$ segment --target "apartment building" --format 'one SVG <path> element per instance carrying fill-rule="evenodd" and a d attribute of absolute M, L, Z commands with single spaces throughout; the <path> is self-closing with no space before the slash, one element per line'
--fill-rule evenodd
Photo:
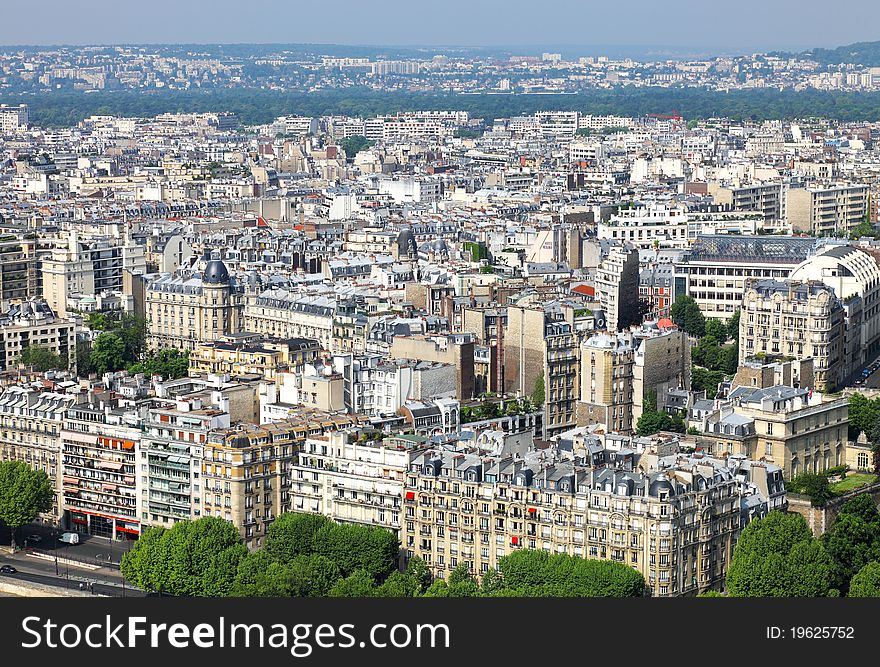
<path fill-rule="evenodd" d="M 611 332 L 623 330 L 631 325 L 640 323 L 639 296 L 640 265 L 638 249 L 630 244 L 613 246 L 597 266 L 595 282 L 596 295 L 604 311 L 606 329 Z"/>
<path fill-rule="evenodd" d="M 307 439 L 290 471 L 290 510 L 323 514 L 338 522 L 384 527 L 401 536 L 401 509 L 404 496 L 404 478 L 413 458 L 424 450 L 426 438 L 422 436 L 404 435 L 373 439 L 380 434 L 368 429 L 352 429 Z"/>
<path fill-rule="evenodd" d="M 12 135 L 28 129 L 29 119 L 29 108 L 27 104 L 22 104 L 15 106 L 3 104 L 0 107 L 0 135 Z"/>
<path fill-rule="evenodd" d="M 625 242 L 640 249 L 663 248 L 684 248 L 689 245 L 688 234 L 688 214 L 685 208 L 671 208 L 661 203 L 627 209 L 621 209 L 606 222 L 599 222 L 597 226 L 597 235 L 599 239 Z"/>
<path fill-rule="evenodd" d="M 49 478 L 53 491 L 52 508 L 41 516 L 43 520 L 58 525 L 63 514 L 62 485 L 62 453 L 59 435 L 63 428 L 68 409 L 77 401 L 75 396 L 44 391 L 29 387 L 12 385 L 5 388 L 0 395 L 0 461 L 23 461 L 36 470 L 43 470 Z"/>
<path fill-rule="evenodd" d="M 579 370 L 578 349 L 579 341 L 570 324 L 566 322 L 555 322 L 547 324 L 544 341 L 544 423 L 543 436 L 547 438 L 567 430 L 576 425 L 576 406 L 579 388 Z"/>
<path fill-rule="evenodd" d="M 268 380 L 274 379 L 276 373 L 291 370 L 300 370 L 306 364 L 315 362 L 323 347 L 317 340 L 297 338 L 280 341 L 270 340 L 260 340 L 260 342 L 228 342 L 222 341 L 200 344 L 190 353 L 189 362 L 190 373 L 201 373 L 232 376 L 250 374 L 257 374 Z"/>
<path fill-rule="evenodd" d="M 76 320 L 57 317 L 45 301 L 34 299 L 11 304 L 0 317 L 0 370 L 10 370 L 16 368 L 17 359 L 25 348 L 32 347 L 44 348 L 68 361 L 69 367 L 76 369 L 76 334 L 78 326 Z"/>
<path fill-rule="evenodd" d="M 652 595 L 660 597 L 690 595 L 722 587 L 735 542 L 743 526 L 784 498 L 784 486 L 778 467 L 737 458 L 717 459 L 701 456 L 669 456 L 605 450 L 597 442 L 597 456 L 588 462 L 557 450 L 503 456 L 434 448 L 416 455 L 406 475 L 403 509 L 403 544 L 407 557 L 420 556 L 438 577 L 462 565 L 476 575 L 497 567 L 500 557 L 526 547 L 587 558 L 608 559 L 627 564 L 642 573 Z"/>
<path fill-rule="evenodd" d="M 68 410 L 60 437 L 63 460 L 63 527 L 101 537 L 136 539 L 141 533 L 142 521 L 139 493 L 145 486 L 145 469 L 137 464 L 141 433 L 138 415 L 119 406 L 107 396 L 90 395 L 89 400 L 72 405 Z"/>
<path fill-rule="evenodd" d="M 474 336 L 468 333 L 459 333 L 443 336 L 395 336 L 391 342 L 390 357 L 394 359 L 416 359 L 449 364 L 455 367 L 456 377 L 456 397 L 460 399 L 469 399 L 475 397 L 474 360 Z"/>
<path fill-rule="evenodd" d="M 307 338 L 317 340 L 326 351 L 332 349 L 336 300 L 323 296 L 309 296 L 301 293 L 280 288 L 273 288 L 249 297 L 242 316 L 242 330 L 275 338 Z"/>
<path fill-rule="evenodd" d="M 729 453 L 744 456 L 774 464 L 782 470 L 787 480 L 803 472 L 819 472 L 845 463 L 848 432 L 848 401 L 846 397 L 830 398 L 804 387 L 796 388 L 782 385 L 762 389 L 742 386 L 731 391 L 728 402 L 704 418 L 701 440 L 706 449 L 719 457 Z"/>
<path fill-rule="evenodd" d="M 784 281 L 761 279 L 750 283 L 744 295 L 740 320 L 740 364 L 751 358 L 788 357 L 796 359 L 812 358 L 814 362 L 814 375 L 817 389 L 829 391 L 843 385 L 845 352 L 845 309 L 832 289 L 821 282 L 788 280 Z"/>
<path fill-rule="evenodd" d="M 604 425 L 608 431 L 618 433 L 630 433 L 633 428 L 633 387 L 632 382 L 634 351 L 625 334 L 612 334 L 598 333 L 584 340 L 580 352 L 580 399 L 577 406 L 577 422 L 580 426 L 598 424 Z"/>
<path fill-rule="evenodd" d="M 725 186 L 717 182 L 709 182 L 708 187 L 708 192 L 713 198 L 714 202 L 736 211 L 752 211 L 760 213 L 763 217 L 765 226 L 772 227 L 785 218 L 786 192 L 786 186 L 781 183 L 760 183 L 741 186 Z"/>
<path fill-rule="evenodd" d="M 227 335 L 241 331 L 242 289 L 230 275 L 226 266 L 220 259 L 212 259 L 207 261 L 201 274 L 172 276 L 165 274 L 150 283 L 146 291 L 146 313 L 149 324 L 148 345 L 154 350 L 164 347 L 193 351 L 199 344 L 223 340 Z"/>
<path fill-rule="evenodd" d="M 861 223 L 868 219 L 868 200 L 869 186 L 853 184 L 836 184 L 836 185 L 789 188 L 786 193 L 786 214 L 788 222 L 793 233 L 807 233 L 819 236 L 848 232 Z"/>
<path fill-rule="evenodd" d="M 229 414 L 211 406 L 202 404 L 202 399 L 182 397 L 149 409 L 144 420 L 138 464 L 140 474 L 147 477 L 141 488 L 141 517 L 144 524 L 170 526 L 178 521 L 198 518 L 203 512 L 203 483 L 200 477 L 204 450 L 209 431 L 230 427 Z"/>

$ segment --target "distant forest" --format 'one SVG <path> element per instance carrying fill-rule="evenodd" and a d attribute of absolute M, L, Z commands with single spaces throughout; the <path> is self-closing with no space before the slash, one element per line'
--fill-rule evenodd
<path fill-rule="evenodd" d="M 823 65 L 830 65 L 852 63 L 867 67 L 880 66 L 880 41 L 872 42 L 859 42 L 830 49 L 816 48 L 809 51 L 797 54 L 783 53 L 773 55 L 780 55 L 787 56 L 796 55 L 812 59 Z"/>
<path fill-rule="evenodd" d="M 738 90 L 723 92 L 694 88 L 658 88 L 623 88 L 571 94 L 456 94 L 377 91 L 365 88 L 352 88 L 314 92 L 283 92 L 256 89 L 230 89 L 206 91 L 133 91 L 65 92 L 0 95 L 0 103 L 29 103 L 31 123 L 45 127 L 71 126 L 94 114 L 140 117 L 149 117 L 168 112 L 235 112 L 246 125 L 267 123 L 282 115 L 347 115 L 367 117 L 404 111 L 445 109 L 466 110 L 475 118 L 491 119 L 532 113 L 542 110 L 576 110 L 586 114 L 638 116 L 676 111 L 688 120 L 715 117 L 727 117 L 738 120 L 754 120 L 823 117 L 845 121 L 880 121 L 880 93 L 775 90 Z"/>

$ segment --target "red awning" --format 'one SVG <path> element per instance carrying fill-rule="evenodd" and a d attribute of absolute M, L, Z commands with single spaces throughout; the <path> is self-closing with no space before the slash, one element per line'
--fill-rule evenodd
<path fill-rule="evenodd" d="M 528 508 L 528 512 L 531 513 L 536 513 L 536 508 L 530 508 L 532 507 Z"/>
<path fill-rule="evenodd" d="M 517 545 L 518 543 L 518 537 L 516 536 L 512 536 L 511 539 L 511 544 L 513 545 Z"/>
<path fill-rule="evenodd" d="M 414 500 L 415 496 L 413 491 L 407 491 L 405 495 L 405 499 L 409 501 L 410 501 Z"/>

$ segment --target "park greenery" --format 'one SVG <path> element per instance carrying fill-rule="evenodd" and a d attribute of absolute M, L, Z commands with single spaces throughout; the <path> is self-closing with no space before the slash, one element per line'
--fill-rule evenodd
<path fill-rule="evenodd" d="M 249 552 L 234 525 L 217 517 L 205 517 L 192 521 L 181 521 L 171 528 L 149 527 L 122 560 L 121 569 L 125 577 L 142 590 L 180 596 L 251 597 L 638 597 L 644 594 L 645 582 L 640 572 L 620 563 L 521 549 L 501 558 L 498 570 L 489 570 L 478 580 L 462 565 L 452 570 L 446 579 L 433 579 L 425 563 L 417 556 L 410 559 L 404 571 L 398 568 L 399 542 L 392 532 L 381 528 L 336 523 L 320 514 L 289 513 L 280 515 L 270 526 L 263 547 Z"/>
<path fill-rule="evenodd" d="M 514 416 L 531 414 L 535 410 L 532 400 L 528 397 L 520 399 L 495 400 L 493 395 L 486 393 L 478 405 L 470 406 L 463 406 L 460 411 L 460 423 L 469 423 L 507 416 Z"/>
<path fill-rule="evenodd" d="M 52 507 L 54 495 L 51 483 L 45 471 L 32 469 L 25 461 L 0 461 L 0 522 L 11 529 L 13 550 L 15 546 L 15 538 L 17 530 L 33 521 L 40 513 L 49 511 Z"/>
<path fill-rule="evenodd" d="M 692 87 L 653 87 L 595 90 L 569 95 L 520 94 L 516 95 L 470 94 L 373 90 L 366 87 L 353 88 L 285 92 L 267 89 L 245 88 L 190 91 L 184 90 L 125 90 L 81 92 L 76 91 L 8 92 L 0 96 L 0 104 L 30 104 L 32 124 L 47 127 L 70 127 L 95 114 L 135 117 L 152 117 L 162 113 L 186 110 L 193 113 L 228 111 L 236 113 L 245 125 L 265 124 L 282 115 L 349 115 L 366 117 L 407 111 L 458 109 L 470 112 L 472 117 L 489 119 L 532 114 L 539 110 L 579 111 L 585 114 L 639 116 L 665 109 L 676 109 L 688 120 L 727 117 L 736 120 L 756 120 L 822 117 L 846 121 L 880 121 L 880 93 L 864 92 L 776 89 L 743 89 L 724 92 Z"/>
<path fill-rule="evenodd" d="M 714 319 L 706 319 L 695 300 L 687 295 L 679 295 L 673 304 L 671 310 L 671 319 L 683 330 L 699 340 L 691 349 L 691 359 L 693 364 L 691 388 L 695 391 L 706 391 L 706 398 L 714 399 L 717 393 L 718 385 L 725 379 L 736 372 L 739 360 L 739 329 L 740 313 L 738 309 L 727 323 Z"/>

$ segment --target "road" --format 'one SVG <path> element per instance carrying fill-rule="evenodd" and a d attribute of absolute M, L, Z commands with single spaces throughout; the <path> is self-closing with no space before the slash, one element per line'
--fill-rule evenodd
<path fill-rule="evenodd" d="M 0 558 L 0 565 L 7 564 L 14 566 L 19 573 L 1 576 L 62 588 L 80 589 L 80 584 L 99 595 L 143 597 L 144 593 L 133 588 L 125 582 L 119 571 L 119 561 L 133 542 L 114 542 L 109 539 L 80 534 L 81 543 L 76 545 L 63 544 L 57 539 L 62 531 L 53 531 L 52 527 L 39 524 L 32 524 L 19 531 L 19 539 L 34 535 L 40 535 L 40 541 L 26 540 L 27 547 L 19 550 L 13 555 L 3 554 Z M 10 544 L 10 535 L 8 529 L 0 528 L 0 544 Z M 35 557 L 30 553 L 41 553 L 47 555 L 47 559 Z M 55 561 L 56 554 L 59 562 Z"/>

